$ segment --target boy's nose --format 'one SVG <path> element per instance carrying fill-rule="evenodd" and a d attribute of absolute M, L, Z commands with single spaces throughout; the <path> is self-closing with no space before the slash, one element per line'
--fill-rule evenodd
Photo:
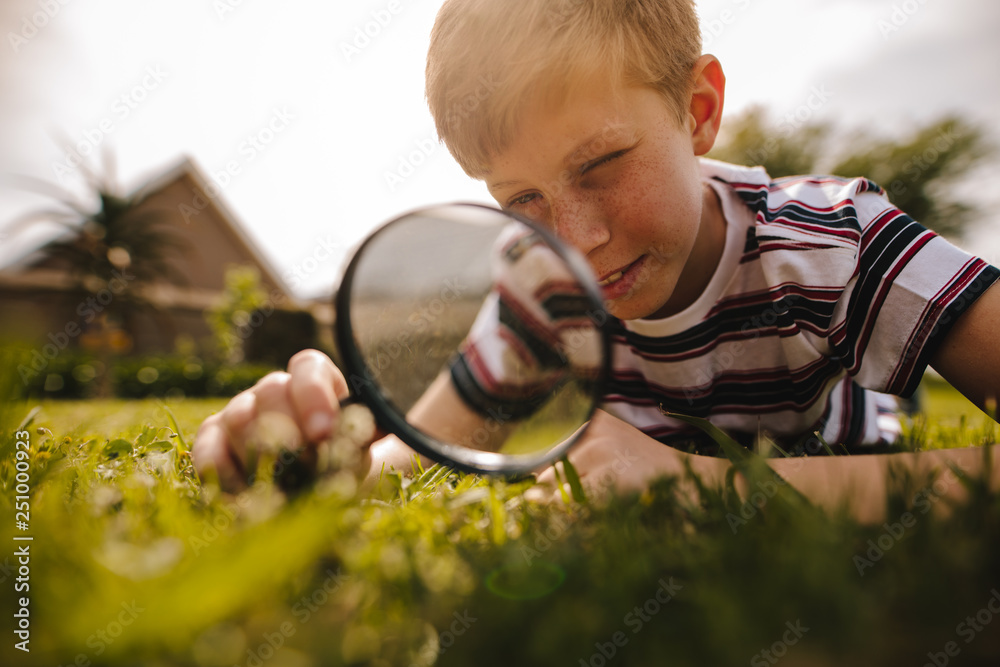
<path fill-rule="evenodd" d="M 554 230 L 557 235 L 586 256 L 591 252 L 607 243 L 610 239 L 610 227 L 602 209 L 590 202 L 578 201 L 560 202 L 554 213 Z"/>

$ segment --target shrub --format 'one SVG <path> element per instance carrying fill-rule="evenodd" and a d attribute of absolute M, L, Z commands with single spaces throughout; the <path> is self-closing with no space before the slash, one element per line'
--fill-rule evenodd
<path fill-rule="evenodd" d="M 194 356 L 174 355 L 155 355 L 151 356 L 122 358 L 114 361 L 110 371 L 114 394 L 121 398 L 172 397 L 219 397 L 232 396 L 251 386 L 276 367 L 263 364 L 226 364 Z M 106 372 L 104 364 L 92 354 L 66 351 L 49 361 L 44 371 L 30 378 L 26 385 L 26 395 L 37 398 L 78 399 L 93 397 L 97 392 L 102 374 Z"/>

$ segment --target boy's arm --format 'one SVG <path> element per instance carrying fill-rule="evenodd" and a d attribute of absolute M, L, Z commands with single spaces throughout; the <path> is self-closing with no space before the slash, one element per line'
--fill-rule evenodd
<path fill-rule="evenodd" d="M 1000 393 L 1000 289 L 993 285 L 964 313 L 959 317 L 931 359 L 931 366 L 944 377 L 947 381 L 981 409 L 986 409 L 996 419 L 996 406 Z"/>
<path fill-rule="evenodd" d="M 443 371 L 407 413 L 407 422 L 426 434 L 442 442 L 485 451 L 499 451 L 517 424 L 510 420 L 496 420 L 482 415 L 471 409 L 459 395 L 449 372 Z"/>
<path fill-rule="evenodd" d="M 978 479 L 984 477 L 989 480 L 990 487 L 995 489 L 1000 478 L 1000 445 L 990 445 L 990 469 L 984 466 L 984 450 L 980 447 L 934 450 L 910 453 L 773 459 L 767 462 L 783 479 L 817 505 L 832 512 L 844 508 L 861 523 L 877 523 L 895 518 L 886 516 L 888 493 L 896 489 L 891 485 L 896 473 L 901 473 L 900 479 L 912 479 L 918 486 L 905 490 L 914 507 L 922 512 L 933 510 L 946 513 L 949 502 L 960 502 L 966 499 L 967 491 L 960 478 Z M 756 491 L 744 485 L 741 493 L 746 499 Z"/>
<path fill-rule="evenodd" d="M 768 465 L 793 487 L 815 504 L 832 512 L 845 507 L 853 517 L 862 523 L 877 523 L 891 518 L 884 515 L 893 472 L 904 473 L 923 487 L 912 489 L 911 500 L 917 510 L 945 510 L 948 501 L 961 501 L 967 492 L 952 468 L 973 479 L 984 475 L 995 489 L 1000 481 L 1000 445 L 992 445 L 991 469 L 985 469 L 983 447 L 894 454 L 768 459 Z M 722 488 L 730 463 L 725 459 L 688 454 L 658 442 L 626 423 L 602 411 L 597 411 L 585 436 L 571 451 L 569 456 L 591 496 L 600 496 L 608 492 L 642 491 L 654 480 L 663 476 L 681 476 L 680 491 L 695 499 L 697 489 L 683 479 L 687 465 L 697 474 L 708 488 Z M 555 487 L 556 477 L 551 468 L 538 475 L 539 485 L 529 494 L 539 500 L 561 497 Z M 737 487 L 742 499 L 757 503 L 755 493 L 769 497 L 768 489 L 753 489 L 738 475 Z"/>

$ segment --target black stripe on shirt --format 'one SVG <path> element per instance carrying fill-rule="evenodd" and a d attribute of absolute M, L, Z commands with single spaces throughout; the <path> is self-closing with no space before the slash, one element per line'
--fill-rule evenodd
<path fill-rule="evenodd" d="M 901 260 L 905 250 L 928 230 L 905 214 L 893 212 L 895 217 L 887 222 L 872 236 L 866 235 L 862 242 L 857 283 L 849 299 L 846 320 L 843 327 L 831 337 L 835 349 L 840 356 L 843 364 L 851 373 L 857 373 L 868 343 L 866 332 L 870 331 L 883 303 L 882 299 L 888 293 L 883 291 L 883 285 L 900 271 L 907 263 Z"/>
<path fill-rule="evenodd" d="M 750 341 L 762 337 L 777 335 L 791 335 L 802 329 L 814 332 L 825 332 L 829 329 L 837 298 L 822 298 L 826 293 L 821 289 L 810 289 L 807 294 L 796 286 L 782 286 L 769 291 L 750 295 L 740 295 L 740 304 L 735 306 L 733 302 L 722 303 L 706 319 L 679 333 L 667 336 L 646 336 L 620 327 L 612 331 L 613 340 L 626 343 L 641 357 L 660 361 L 677 360 L 699 355 L 718 346 L 720 342 L 745 340 Z"/>
<path fill-rule="evenodd" d="M 557 386 L 547 387 L 540 391 L 531 392 L 525 391 L 522 395 L 515 398 L 501 397 L 486 390 L 480 383 L 463 354 L 456 354 L 450 364 L 450 373 L 453 385 L 463 402 L 480 415 L 494 418 L 501 422 L 505 419 L 522 420 L 534 414 L 557 389 Z"/>
<path fill-rule="evenodd" d="M 662 404 L 666 410 L 704 418 L 714 414 L 727 413 L 751 414 L 784 410 L 803 412 L 810 408 L 823 393 L 823 389 L 830 380 L 844 371 L 834 359 L 820 358 L 803 368 L 793 371 L 787 368 L 780 368 L 763 371 L 742 372 L 734 371 L 717 373 L 702 387 L 673 387 L 651 386 L 640 374 L 615 372 L 606 384 L 604 400 L 609 403 L 623 402 L 635 405 Z"/>
<path fill-rule="evenodd" d="M 967 311 L 975 301 L 1000 279 L 1000 269 L 980 260 L 969 269 L 973 271 L 978 271 L 978 275 L 970 283 L 944 310 L 940 317 L 933 323 L 932 329 L 919 353 L 908 378 L 899 392 L 899 396 L 910 397 L 916 389 L 931 358 L 961 315 Z"/>
<path fill-rule="evenodd" d="M 525 321 L 514 312 L 506 299 L 502 298 L 498 302 L 500 323 L 507 328 L 522 342 L 536 360 L 541 368 L 557 368 L 564 367 L 567 363 L 565 357 L 549 342 L 542 339 L 535 332 Z"/>
<path fill-rule="evenodd" d="M 541 306 L 551 320 L 557 322 L 564 319 L 586 319 L 592 314 L 593 308 L 592 302 L 586 295 L 559 293 L 548 296 L 541 302 Z"/>

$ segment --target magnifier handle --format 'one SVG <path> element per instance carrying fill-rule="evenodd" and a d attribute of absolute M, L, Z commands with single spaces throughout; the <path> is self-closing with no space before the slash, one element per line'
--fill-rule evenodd
<path fill-rule="evenodd" d="M 339 405 L 342 409 L 348 406 L 353 405 L 360 404 L 364 404 L 362 399 L 357 395 L 352 393 L 347 397 L 343 399 L 339 399 Z"/>

